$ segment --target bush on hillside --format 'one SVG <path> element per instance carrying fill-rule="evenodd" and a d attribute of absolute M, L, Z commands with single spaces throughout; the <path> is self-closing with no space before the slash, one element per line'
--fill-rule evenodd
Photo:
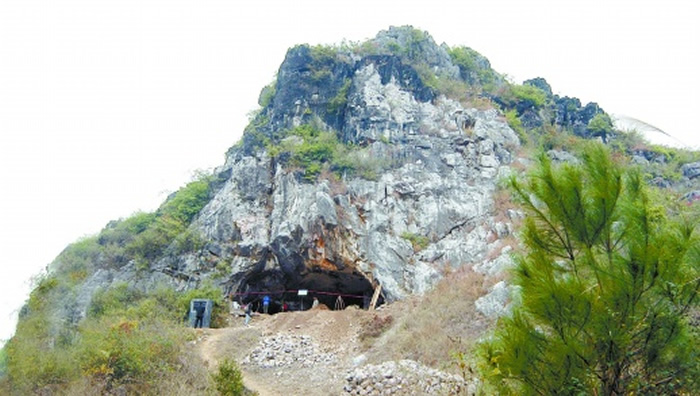
<path fill-rule="evenodd" d="M 245 389 L 243 383 L 242 374 L 237 364 L 232 360 L 226 359 L 220 363 L 216 373 L 211 376 L 220 395 L 225 396 L 237 396 L 244 395 Z"/>

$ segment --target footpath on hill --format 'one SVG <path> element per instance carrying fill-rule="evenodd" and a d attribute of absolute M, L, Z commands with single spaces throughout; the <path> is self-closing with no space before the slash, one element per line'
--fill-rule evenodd
<path fill-rule="evenodd" d="M 255 315 L 249 326 L 245 326 L 242 318 L 233 318 L 230 327 L 198 330 L 197 349 L 211 372 L 224 358 L 233 359 L 240 365 L 246 387 L 262 396 L 303 394 L 308 395 L 319 395 L 338 394 L 342 392 L 348 371 L 354 367 L 353 359 L 362 353 L 358 337 L 362 321 L 375 313 L 352 308 L 341 311 L 315 309 L 310 311 L 281 313 L 274 315 Z"/>
<path fill-rule="evenodd" d="M 234 359 L 240 366 L 245 386 L 261 396 L 292 395 L 380 395 L 384 394 L 405 395 L 473 395 L 476 389 L 475 383 L 465 381 L 462 377 L 437 370 L 412 360 L 394 360 L 384 352 L 380 342 L 369 348 L 363 344 L 362 337 L 376 330 L 376 324 L 390 322 L 391 316 L 398 316 L 406 313 L 406 307 L 402 308 L 395 303 L 377 311 L 365 311 L 353 307 L 340 311 L 331 311 L 324 307 L 302 312 L 289 312 L 272 315 L 255 315 L 249 326 L 245 326 L 242 318 L 233 317 L 227 328 L 197 330 L 198 337 L 195 346 L 210 372 L 214 372 L 220 362 L 226 359 Z"/>

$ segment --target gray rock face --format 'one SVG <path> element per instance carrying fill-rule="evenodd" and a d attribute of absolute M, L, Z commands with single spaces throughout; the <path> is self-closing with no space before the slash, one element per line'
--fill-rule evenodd
<path fill-rule="evenodd" d="M 555 150 L 548 150 L 547 154 L 553 161 L 560 162 L 566 162 L 570 163 L 575 164 L 579 163 L 579 161 L 576 157 L 569 153 L 565 151 Z"/>
<path fill-rule="evenodd" d="M 685 194 L 682 198 L 684 200 L 688 202 L 693 202 L 697 200 L 700 200 L 700 190 L 694 190 Z"/>
<path fill-rule="evenodd" d="M 494 234 L 491 197 L 498 176 L 504 174 L 520 141 L 497 110 L 476 110 L 438 94 L 424 85 L 416 70 L 397 56 L 386 53 L 361 57 L 347 53 L 325 55 L 308 46 L 291 48 L 279 72 L 274 97 L 258 118 L 260 123 L 245 132 L 242 144 L 232 148 L 218 174 L 230 175 L 189 227 L 206 242 L 201 250 L 184 254 L 167 254 L 146 271 L 126 270 L 118 274 L 94 274 L 109 283 L 120 279 L 145 288 L 164 283 L 181 290 L 210 279 L 228 292 L 246 292 L 301 289 L 330 290 L 356 297 L 347 303 L 362 305 L 377 284 L 382 284 L 383 298 L 389 301 L 428 291 L 442 276 L 445 270 L 484 261 Z M 301 178 L 299 170 L 285 166 L 284 161 L 272 157 L 258 140 L 282 141 L 288 128 L 308 123 L 336 134 L 341 142 L 363 146 L 362 162 L 381 161 L 384 165 L 372 180 L 354 174 L 339 178 L 321 176 L 313 184 Z M 376 45 L 388 47 L 397 42 L 404 49 L 416 44 L 416 56 L 445 76 L 460 76 L 445 49 L 436 45 L 429 36 L 408 38 L 409 30 L 390 30 L 379 34 Z M 287 143 L 301 142 L 299 137 L 287 137 Z M 320 302 L 333 307 L 333 300 Z"/>
<path fill-rule="evenodd" d="M 401 51 L 407 53 L 409 58 L 419 57 L 427 63 L 432 68 L 437 70 L 442 74 L 454 78 L 458 77 L 460 72 L 458 67 L 452 63 L 451 59 L 446 49 L 442 46 L 438 46 L 427 32 L 421 32 L 409 26 L 404 26 L 398 27 L 392 26 L 387 30 L 379 32 L 374 41 L 379 49 L 390 52 L 397 52 Z"/>
<path fill-rule="evenodd" d="M 700 176 L 700 162 L 696 162 L 692 163 L 685 164 L 681 167 L 681 171 L 685 177 L 690 178 L 688 179 L 693 179 L 699 176 Z"/>
<path fill-rule="evenodd" d="M 508 305 L 510 298 L 510 288 L 504 281 L 500 281 L 493 286 L 489 292 L 489 293 L 479 298 L 474 302 L 477 310 L 486 316 L 494 318 L 505 315 L 508 311 Z"/>

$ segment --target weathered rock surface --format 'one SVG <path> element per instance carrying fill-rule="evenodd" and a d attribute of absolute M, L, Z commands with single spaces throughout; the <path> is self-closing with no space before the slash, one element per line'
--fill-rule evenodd
<path fill-rule="evenodd" d="M 508 311 L 508 304 L 510 300 L 511 291 L 510 290 L 511 286 L 509 286 L 503 281 L 496 283 L 487 294 L 477 299 L 475 302 L 476 309 L 484 315 L 493 318 L 505 315 Z"/>
<path fill-rule="evenodd" d="M 685 164 L 681 167 L 681 171 L 684 176 L 690 179 L 693 179 L 699 176 L 700 176 L 700 162 L 696 162 L 692 163 Z"/>
<path fill-rule="evenodd" d="M 383 298 L 390 301 L 429 290 L 442 276 L 445 270 L 484 261 L 493 237 L 492 196 L 498 176 L 505 174 L 520 141 L 497 110 L 479 110 L 442 96 L 424 83 L 415 67 L 390 51 L 361 56 L 340 50 L 331 55 L 305 45 L 290 49 L 278 73 L 274 96 L 245 133 L 241 143 L 228 151 L 225 164 L 216 171 L 222 179 L 217 193 L 196 217 L 189 230 L 203 239 L 205 247 L 194 252 L 167 254 L 144 270 L 136 270 L 133 265 L 92 274 L 85 284 L 104 285 L 120 280 L 147 289 L 161 283 L 180 289 L 188 289 L 210 279 L 228 292 L 248 292 L 299 289 L 329 290 L 359 297 L 351 303 L 363 304 L 377 284 L 382 284 Z M 335 133 L 341 143 L 364 148 L 358 160 L 368 166 L 377 163 L 376 177 L 343 174 L 341 178 L 320 176 L 314 183 L 303 178 L 303 171 L 287 165 L 283 158 L 272 157 L 263 141 L 281 142 L 288 130 L 304 123 Z M 374 43 L 379 48 L 415 43 L 415 56 L 444 76 L 459 78 L 460 69 L 452 63 L 446 49 L 436 45 L 428 35 L 410 38 L 411 29 L 399 28 L 380 33 Z M 94 287 L 79 297 L 83 313 Z M 321 302 L 333 307 L 333 300 Z"/>

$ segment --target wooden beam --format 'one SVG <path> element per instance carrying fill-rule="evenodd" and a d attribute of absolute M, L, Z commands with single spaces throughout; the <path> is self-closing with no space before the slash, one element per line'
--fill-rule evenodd
<path fill-rule="evenodd" d="M 375 289 L 374 292 L 373 296 L 370 303 L 369 310 L 374 310 L 380 294 L 381 292 L 382 287 L 380 283 Z"/>

